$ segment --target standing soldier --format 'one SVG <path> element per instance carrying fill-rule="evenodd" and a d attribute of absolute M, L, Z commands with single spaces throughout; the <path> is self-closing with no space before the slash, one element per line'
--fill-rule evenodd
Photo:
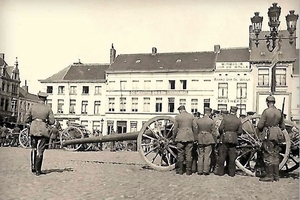
<path fill-rule="evenodd" d="M 196 137 L 197 125 L 192 114 L 186 112 L 185 107 L 186 106 L 181 105 L 178 109 L 178 110 L 180 114 L 175 117 L 174 129 L 174 133 L 175 141 L 177 144 L 178 156 L 177 160 L 178 162 L 177 164 L 179 169 L 177 170 L 178 174 L 182 175 L 183 173 L 183 166 L 184 160 L 186 163 L 186 172 L 187 176 L 192 174 L 192 150 L 194 142 Z"/>
<path fill-rule="evenodd" d="M 6 126 L 6 124 L 3 124 L 3 127 L 1 129 L 1 146 L 5 147 L 4 146 L 6 145 L 7 139 L 6 139 L 8 135 L 8 131 L 9 132 Z"/>
<path fill-rule="evenodd" d="M 204 117 L 196 120 L 198 133 L 197 139 L 198 141 L 198 175 L 209 175 L 210 173 L 210 164 L 211 160 L 212 146 L 215 145 L 216 141 L 216 135 L 212 135 L 215 133 L 214 130 L 214 121 L 208 117 L 211 113 L 211 108 L 205 107 L 204 110 Z"/>
<path fill-rule="evenodd" d="M 50 137 L 49 146 L 51 149 L 55 149 L 56 147 L 56 142 L 59 135 L 59 131 L 58 126 L 59 128 L 59 122 L 57 121 L 55 121 L 55 124 L 51 126 L 50 131 Z"/>
<path fill-rule="evenodd" d="M 224 116 L 219 128 L 219 131 L 221 135 L 220 141 L 221 143 L 219 148 L 218 167 L 217 171 L 217 175 L 222 176 L 225 174 L 224 169 L 224 163 L 226 160 L 227 154 L 228 156 L 228 163 L 225 164 L 228 166 L 228 175 L 232 177 L 235 176 L 235 172 L 236 168 L 235 164 L 236 154 L 236 146 L 238 143 L 238 135 L 243 133 L 242 132 L 242 124 L 240 119 L 236 117 L 237 109 L 239 109 L 235 106 L 231 106 L 230 110 L 230 114 Z"/>
<path fill-rule="evenodd" d="M 30 107 L 26 114 L 26 123 L 31 123 L 30 127 L 31 147 L 32 147 L 31 154 L 31 171 L 36 173 L 37 177 L 38 176 L 43 173 L 42 172 L 41 170 L 43 158 L 43 154 L 47 144 L 49 140 L 49 134 L 48 125 L 52 125 L 55 121 L 52 110 L 49 106 L 45 105 L 46 100 L 48 95 L 44 92 L 40 92 L 39 91 L 38 96 L 41 101 L 40 103 L 35 104 Z"/>
<path fill-rule="evenodd" d="M 260 119 L 257 126 L 258 130 L 262 132 L 263 148 L 263 156 L 266 167 L 266 177 L 258 179 L 261 181 L 270 182 L 275 181 L 279 181 L 279 147 L 278 142 L 281 140 L 282 134 L 281 130 L 285 130 L 285 125 L 282 114 L 274 105 L 275 103 L 275 98 L 272 96 L 267 96 L 266 101 L 268 108 L 264 110 Z"/>
<path fill-rule="evenodd" d="M 13 142 L 12 140 L 11 146 L 15 146 L 18 147 L 18 140 L 20 132 L 21 131 L 17 124 L 15 124 L 15 126 L 13 130 L 12 129 L 13 138 Z"/>

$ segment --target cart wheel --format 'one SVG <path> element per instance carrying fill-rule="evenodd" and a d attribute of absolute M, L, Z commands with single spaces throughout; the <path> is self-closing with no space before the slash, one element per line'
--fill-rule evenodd
<path fill-rule="evenodd" d="M 62 131 L 60 136 L 60 140 L 61 146 L 62 146 L 63 142 L 67 140 L 80 139 L 84 138 L 84 134 L 83 133 L 78 127 L 70 126 Z M 72 145 L 69 145 L 65 147 L 63 147 L 66 150 L 70 151 L 74 151 L 79 150 L 82 146 L 82 144 L 76 144 Z"/>
<path fill-rule="evenodd" d="M 147 164 L 147 165 L 156 170 L 161 171 L 168 171 L 174 169 L 176 160 L 177 150 L 176 145 L 173 144 L 172 137 L 174 124 L 175 120 L 173 117 L 165 116 L 158 116 L 151 119 L 145 123 L 139 133 L 137 140 L 137 148 L 142 158 Z"/>
<path fill-rule="evenodd" d="M 28 128 L 25 128 L 20 132 L 19 137 L 19 145 L 20 143 L 21 147 L 26 148 L 30 148 L 31 146 L 30 141 L 31 143 L 30 138 L 30 136 L 28 130 Z"/>
<path fill-rule="evenodd" d="M 84 151 L 88 151 L 92 149 L 92 147 L 96 144 L 94 143 L 86 143 L 82 146 L 84 150 Z M 82 130 L 83 134 L 84 132 L 84 137 L 87 138 L 92 137 L 93 136 L 91 131 L 90 131 L 86 129 Z"/>
<path fill-rule="evenodd" d="M 261 171 L 264 167 L 264 163 L 262 159 L 262 154 L 261 150 L 262 142 L 258 138 L 258 132 L 256 126 L 259 120 L 260 116 L 256 115 L 252 115 L 254 116 L 249 116 L 243 119 L 242 118 L 243 130 L 243 134 L 239 138 L 239 144 L 237 147 L 238 155 L 235 161 L 237 167 L 243 171 L 247 174 L 253 176 L 260 176 Z M 290 138 L 287 131 L 285 130 L 283 131 L 284 139 L 279 145 L 280 147 L 280 159 L 281 161 L 279 166 L 280 170 L 287 162 L 289 156 L 291 143 Z"/>

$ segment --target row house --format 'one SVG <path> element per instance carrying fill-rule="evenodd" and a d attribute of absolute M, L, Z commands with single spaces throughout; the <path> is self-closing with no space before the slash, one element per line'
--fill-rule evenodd
<path fill-rule="evenodd" d="M 103 131 L 105 112 L 106 81 L 105 72 L 109 65 L 107 64 L 86 64 L 79 62 L 74 63 L 48 78 L 43 80 L 38 80 L 42 83 L 43 89 L 48 95 L 47 103 L 52 109 L 56 119 L 61 123 L 63 128 L 66 128 L 68 121 L 82 124 L 84 126 L 89 130 L 99 130 Z"/>
<path fill-rule="evenodd" d="M 289 43 L 289 34 L 287 30 L 283 31 L 279 31 L 279 35 L 283 38 L 280 44 L 281 48 L 277 51 L 271 52 L 267 49 L 266 43 L 262 40 L 257 47 L 254 42 L 255 34 L 251 26 L 250 25 L 249 32 L 250 43 L 249 47 L 251 51 L 250 56 L 250 65 L 253 70 L 252 75 L 253 73 L 254 94 L 255 100 L 253 103 L 255 111 L 260 115 L 266 107 L 265 98 L 271 94 L 271 81 L 272 71 L 271 67 L 272 59 L 277 52 L 278 60 L 275 70 L 275 92 L 271 95 L 274 95 L 276 99 L 276 107 L 279 109 L 284 109 L 284 113 L 287 114 L 287 119 L 290 119 L 298 123 L 299 121 L 299 50 L 296 49 L 296 41 L 292 44 Z M 263 39 L 268 33 L 267 31 L 262 31 L 259 35 L 259 39 Z"/>
<path fill-rule="evenodd" d="M 17 59 L 14 66 L 9 66 L 5 61 L 5 55 L 4 53 L 0 53 L 0 122 L 2 122 L 7 121 L 5 122 L 11 121 L 15 122 L 17 118 L 18 112 L 17 110 L 19 94 L 20 79 L 19 72 L 18 63 Z"/>

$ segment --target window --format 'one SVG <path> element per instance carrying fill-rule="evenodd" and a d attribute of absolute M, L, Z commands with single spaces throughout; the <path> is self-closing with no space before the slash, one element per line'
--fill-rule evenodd
<path fill-rule="evenodd" d="M 198 112 L 198 99 L 191 99 L 191 113 L 194 113 Z"/>
<path fill-rule="evenodd" d="M 87 111 L 88 101 L 82 101 L 82 105 L 81 114 L 87 114 Z"/>
<path fill-rule="evenodd" d="M 276 86 L 286 86 L 286 69 L 284 68 L 276 68 Z"/>
<path fill-rule="evenodd" d="M 72 95 L 76 95 L 77 93 L 77 86 L 70 86 L 70 94 Z"/>
<path fill-rule="evenodd" d="M 181 88 L 182 89 L 187 89 L 187 81 L 185 80 L 180 80 Z"/>
<path fill-rule="evenodd" d="M 125 90 L 126 88 L 127 81 L 125 81 L 121 80 L 120 83 L 120 90 Z"/>
<path fill-rule="evenodd" d="M 10 100 L 6 99 L 5 104 L 5 109 L 3 110 L 8 111 L 9 101 Z"/>
<path fill-rule="evenodd" d="M 199 87 L 199 80 L 193 79 L 191 85 L 192 89 L 198 89 Z"/>
<path fill-rule="evenodd" d="M 93 131 L 100 130 L 100 121 L 92 121 L 92 129 Z"/>
<path fill-rule="evenodd" d="M 64 94 L 65 90 L 65 87 L 63 86 L 58 86 L 58 94 Z"/>
<path fill-rule="evenodd" d="M 120 99 L 120 110 L 121 112 L 125 112 L 126 110 L 126 98 L 122 97 Z"/>
<path fill-rule="evenodd" d="M 103 87 L 99 86 L 95 86 L 95 95 L 101 95 L 101 88 Z"/>
<path fill-rule="evenodd" d="M 175 89 L 175 80 L 169 80 L 169 89 Z"/>
<path fill-rule="evenodd" d="M 155 111 L 158 112 L 162 112 L 162 98 L 156 98 L 156 106 Z"/>
<path fill-rule="evenodd" d="M 269 86 L 269 69 L 258 69 L 258 85 L 261 86 Z"/>
<path fill-rule="evenodd" d="M 75 114 L 76 110 L 75 108 L 76 106 L 76 100 L 75 99 L 71 99 L 70 102 L 69 113 L 71 114 Z"/>
<path fill-rule="evenodd" d="M 150 112 L 150 98 L 148 97 L 144 97 L 144 104 L 143 111 L 146 112 Z"/>
<path fill-rule="evenodd" d="M 138 98 L 132 98 L 132 112 L 138 112 Z"/>
<path fill-rule="evenodd" d="M 235 105 L 239 108 L 238 109 L 237 113 L 240 114 L 246 114 L 246 104 L 237 104 Z"/>
<path fill-rule="evenodd" d="M 82 89 L 82 94 L 89 94 L 89 86 L 83 86 Z"/>
<path fill-rule="evenodd" d="M 116 85 L 115 81 L 109 81 L 108 84 L 108 89 L 111 90 L 115 90 L 116 89 Z"/>
<path fill-rule="evenodd" d="M 218 108 L 216 109 L 221 110 L 227 110 L 227 104 L 218 104 Z"/>
<path fill-rule="evenodd" d="M 205 106 L 206 107 L 210 108 L 210 99 L 204 99 L 203 112 L 204 110 Z"/>
<path fill-rule="evenodd" d="M 5 91 L 5 84 L 6 83 L 2 82 L 2 91 Z"/>
<path fill-rule="evenodd" d="M 115 98 L 109 98 L 108 103 L 109 101 L 109 111 L 115 111 Z"/>
<path fill-rule="evenodd" d="M 218 97 L 221 98 L 228 98 L 228 83 L 219 83 L 218 86 Z"/>
<path fill-rule="evenodd" d="M 81 123 L 81 125 L 85 127 L 87 130 L 88 128 L 88 120 L 82 120 Z"/>
<path fill-rule="evenodd" d="M 10 92 L 10 86 L 11 85 L 7 84 L 7 92 Z"/>
<path fill-rule="evenodd" d="M 130 132 L 136 132 L 137 130 L 137 121 L 130 121 Z"/>
<path fill-rule="evenodd" d="M 186 99 L 180 99 L 179 102 L 180 105 L 182 105 L 186 106 Z"/>
<path fill-rule="evenodd" d="M 64 100 L 62 99 L 58 99 L 57 113 L 59 114 L 63 114 L 63 112 Z"/>
<path fill-rule="evenodd" d="M 237 83 L 237 98 L 239 99 L 241 98 L 246 99 L 247 97 L 247 83 Z"/>
<path fill-rule="evenodd" d="M 53 94 L 53 86 L 47 86 L 46 92 L 49 94 Z"/>
<path fill-rule="evenodd" d="M 174 112 L 174 107 L 175 107 L 174 103 L 175 99 L 173 98 L 168 98 L 168 112 Z"/>
<path fill-rule="evenodd" d="M 150 89 L 151 87 L 151 81 L 149 80 L 144 80 L 144 89 Z"/>
<path fill-rule="evenodd" d="M 1 101 L 0 106 L 1 110 L 4 110 L 4 98 L 1 98 Z"/>
<path fill-rule="evenodd" d="M 94 114 L 100 114 L 101 101 L 95 101 L 94 104 Z"/>
<path fill-rule="evenodd" d="M 47 104 L 52 110 L 52 100 L 51 99 L 47 99 Z"/>
<path fill-rule="evenodd" d="M 132 83 L 132 89 L 139 89 L 139 81 L 137 80 L 133 80 Z"/>
<path fill-rule="evenodd" d="M 163 80 L 156 80 L 156 89 L 163 89 Z"/>

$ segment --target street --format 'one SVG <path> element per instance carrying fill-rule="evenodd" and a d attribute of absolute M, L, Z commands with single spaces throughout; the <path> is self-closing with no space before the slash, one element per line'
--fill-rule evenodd
<path fill-rule="evenodd" d="M 271 183 L 259 182 L 258 178 L 240 175 L 237 175 L 233 178 L 226 175 L 222 177 L 216 176 L 212 174 L 208 176 L 199 176 L 195 174 L 191 176 L 185 176 L 175 175 L 175 171 L 161 172 L 148 169 L 144 164 L 138 153 L 126 151 L 120 152 L 99 151 L 97 152 L 70 152 L 62 150 L 51 149 L 45 151 L 44 162 L 42 168 L 47 174 L 43 175 L 37 177 L 30 172 L 30 149 L 6 147 L 1 147 L 0 150 L 0 200 L 31 199 L 58 199 L 70 200 L 95 199 L 105 200 L 124 199 L 216 199 L 245 199 L 249 200 L 254 199 L 270 199 L 274 200 L 279 199 L 299 199 L 299 175 L 298 171 L 289 174 L 285 177 L 281 177 L 280 181 Z"/>

